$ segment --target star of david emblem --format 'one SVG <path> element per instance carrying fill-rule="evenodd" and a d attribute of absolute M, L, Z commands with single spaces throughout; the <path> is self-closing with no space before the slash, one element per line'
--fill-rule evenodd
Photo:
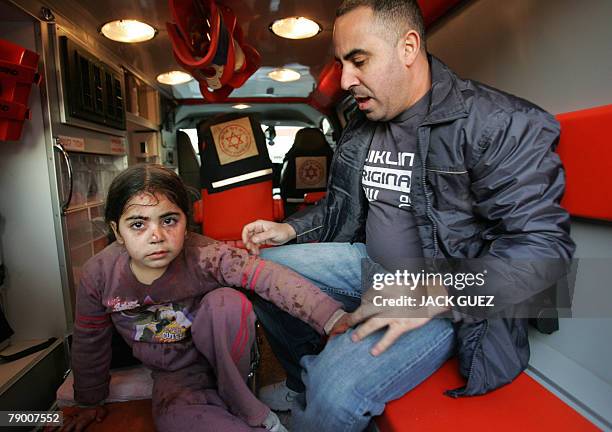
<path fill-rule="evenodd" d="M 304 175 L 306 179 L 311 180 L 313 180 L 317 178 L 319 174 L 317 167 L 309 166 L 304 170 Z"/>
<path fill-rule="evenodd" d="M 299 174 L 300 177 L 303 182 L 309 185 L 312 185 L 318 183 L 323 171 L 323 167 L 318 162 L 309 160 L 304 163 L 301 168 Z"/>
<path fill-rule="evenodd" d="M 243 127 L 236 125 L 232 125 L 223 129 L 220 134 L 220 138 L 222 150 L 227 154 L 234 157 L 238 157 L 247 152 L 250 146 L 250 141 L 248 133 Z"/>
<path fill-rule="evenodd" d="M 227 137 L 228 147 L 232 147 L 236 149 L 239 149 L 241 143 L 242 145 L 243 141 L 243 137 L 239 135 L 237 135 L 233 130 L 228 138 Z"/>

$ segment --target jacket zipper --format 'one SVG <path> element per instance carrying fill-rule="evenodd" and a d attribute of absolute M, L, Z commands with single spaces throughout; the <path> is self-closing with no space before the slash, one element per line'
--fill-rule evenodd
<path fill-rule="evenodd" d="M 332 163 L 330 165 L 330 172 L 328 177 L 329 181 L 327 187 L 326 194 L 329 196 L 331 190 L 332 182 L 334 177 L 333 175 L 335 171 L 336 159 L 341 155 L 342 151 L 342 145 L 346 142 L 346 138 L 343 134 L 337 143 L 332 159 Z M 329 208 L 327 208 L 324 216 L 322 225 L 318 227 L 312 229 L 303 234 L 313 231 L 315 229 L 323 228 L 323 232 L 320 236 L 321 241 L 326 241 L 323 239 L 330 238 L 329 231 L 329 219 L 331 215 L 331 212 Z M 328 205 L 326 202 L 326 207 Z"/>
<path fill-rule="evenodd" d="M 447 390 L 445 393 L 449 396 L 456 398 L 466 395 L 467 390 L 473 371 L 475 365 L 475 361 L 476 353 L 480 348 L 484 335 L 488 330 L 488 320 L 484 320 L 484 328 L 480 331 L 478 336 L 478 340 L 474 349 L 472 357 L 470 361 L 470 367 L 466 379 L 466 383 L 464 387 L 452 390 Z"/>
<path fill-rule="evenodd" d="M 422 180 L 423 192 L 425 197 L 426 209 L 426 214 L 432 225 L 433 241 L 433 259 L 437 256 L 438 252 L 437 235 L 437 226 L 431 214 L 431 203 L 428 193 L 427 195 L 426 172 L 426 155 L 421 155 L 422 171 Z M 417 145 L 421 140 L 421 133 L 417 133 Z"/>
<path fill-rule="evenodd" d="M 484 336 L 488 329 L 488 320 L 484 320 L 484 327 L 482 331 L 480 332 L 477 344 L 475 348 L 473 356 L 472 356 L 470 368 L 467 379 L 466 386 L 471 378 L 474 369 L 476 353 L 482 344 L 482 339 L 483 341 Z"/>

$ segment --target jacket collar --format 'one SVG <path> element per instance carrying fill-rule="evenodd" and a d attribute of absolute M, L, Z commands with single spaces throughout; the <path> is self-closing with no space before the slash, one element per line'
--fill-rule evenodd
<path fill-rule="evenodd" d="M 450 121 L 467 116 L 468 114 L 465 102 L 458 87 L 458 77 L 443 63 L 439 59 L 428 53 L 428 58 L 430 65 L 430 69 L 432 85 L 431 90 L 431 99 L 429 112 L 422 123 L 422 125 L 428 125 L 441 123 Z"/>

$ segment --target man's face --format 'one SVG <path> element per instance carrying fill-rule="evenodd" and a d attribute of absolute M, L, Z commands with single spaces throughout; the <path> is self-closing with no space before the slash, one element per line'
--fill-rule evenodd
<path fill-rule="evenodd" d="M 335 55 L 337 60 L 341 62 L 342 70 L 341 87 L 351 92 L 357 101 L 359 109 L 364 112 L 368 119 L 375 121 L 385 121 L 390 120 L 408 108 L 411 90 L 409 77 L 404 60 L 404 47 L 403 40 L 393 43 L 394 37 L 385 34 L 384 24 L 377 20 L 369 7 L 359 7 L 336 19 L 333 36 Z"/>

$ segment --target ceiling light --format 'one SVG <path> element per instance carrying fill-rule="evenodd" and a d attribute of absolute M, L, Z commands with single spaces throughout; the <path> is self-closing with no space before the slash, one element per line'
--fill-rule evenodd
<path fill-rule="evenodd" d="M 298 72 L 292 69 L 284 68 L 276 69 L 272 71 L 267 74 L 269 78 L 276 81 L 283 82 L 289 82 L 299 80 L 301 76 Z"/>
<path fill-rule="evenodd" d="M 129 43 L 134 43 L 146 41 L 152 39 L 156 33 L 156 29 L 146 23 L 135 20 L 114 20 L 103 25 L 100 31 L 104 36 L 114 41 Z"/>
<path fill-rule="evenodd" d="M 278 36 L 290 39 L 303 39 L 313 37 L 317 35 L 322 30 L 319 24 L 305 17 L 289 17 L 287 18 L 281 19 L 274 21 L 270 27 L 271 31 Z"/>
<path fill-rule="evenodd" d="M 236 104 L 238 105 L 233 105 L 234 110 L 235 109 L 242 110 L 248 108 L 252 107 L 251 106 L 247 104 Z"/>
<path fill-rule="evenodd" d="M 181 71 L 176 70 L 164 73 L 157 76 L 157 81 L 163 84 L 172 85 L 177 85 L 182 84 L 188 82 L 194 78 L 191 75 Z"/>

